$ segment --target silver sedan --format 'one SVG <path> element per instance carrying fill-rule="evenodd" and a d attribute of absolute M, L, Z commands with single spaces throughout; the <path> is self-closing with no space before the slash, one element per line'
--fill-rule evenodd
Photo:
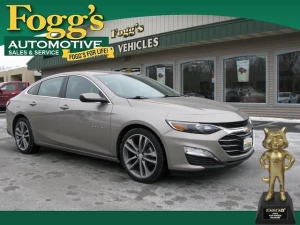
<path fill-rule="evenodd" d="M 6 116 L 8 133 L 13 136 L 20 152 L 27 154 L 35 153 L 43 146 L 109 160 L 120 162 L 129 175 L 136 181 L 147 183 L 154 182 L 163 175 L 166 170 L 196 172 L 204 170 L 217 169 L 239 164 L 250 157 L 253 153 L 253 127 L 248 115 L 236 108 L 226 104 L 211 100 L 201 98 L 185 96 L 166 86 L 152 79 L 137 75 L 132 75 L 114 72 L 90 71 L 77 71 L 49 76 L 35 83 L 7 102 Z"/>

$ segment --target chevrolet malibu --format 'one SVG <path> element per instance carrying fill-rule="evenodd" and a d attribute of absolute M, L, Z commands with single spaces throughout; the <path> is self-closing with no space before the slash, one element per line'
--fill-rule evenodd
<path fill-rule="evenodd" d="M 6 118 L 7 122 L 7 132 L 14 137 L 17 147 L 21 153 L 29 154 L 37 152 L 41 146 L 90 156 L 120 162 L 131 178 L 139 182 L 148 183 L 156 181 L 168 170 L 173 171 L 196 172 L 204 170 L 218 169 L 239 164 L 249 158 L 254 152 L 253 143 L 253 126 L 247 114 L 232 106 L 214 101 L 201 98 L 185 96 L 166 86 L 152 79 L 141 76 L 114 72 L 92 71 L 81 71 L 53 75 L 45 78 L 35 83 L 7 102 Z"/>

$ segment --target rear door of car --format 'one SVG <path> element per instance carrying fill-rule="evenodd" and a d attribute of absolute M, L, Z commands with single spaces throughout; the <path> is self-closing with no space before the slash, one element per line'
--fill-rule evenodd
<path fill-rule="evenodd" d="M 0 105 L 5 106 L 8 100 L 15 96 L 17 92 L 17 90 L 16 83 L 8 83 L 4 84 L 1 88 L 0 99 Z"/>
<path fill-rule="evenodd" d="M 113 105 L 109 103 L 81 102 L 79 99 L 80 94 L 87 93 L 98 93 L 101 97 L 106 98 L 102 92 L 97 86 L 97 85 L 87 78 L 79 75 L 70 75 L 65 85 L 65 89 L 62 95 L 59 106 L 60 111 L 58 115 L 59 137 L 60 144 L 61 146 L 81 151 L 101 153 L 102 155 L 111 156 L 110 147 L 110 122 Z"/>
<path fill-rule="evenodd" d="M 39 141 L 47 144 L 56 145 L 59 138 L 58 126 L 57 119 L 57 115 L 60 111 L 59 105 L 63 84 L 66 76 L 57 76 L 45 80 L 40 83 L 38 89 L 35 93 L 30 94 L 31 89 L 28 90 L 26 95 L 28 96 L 27 102 L 22 103 L 26 106 L 23 106 L 25 110 L 35 135 L 38 140 Z M 33 89 L 36 85 L 32 87 Z"/>

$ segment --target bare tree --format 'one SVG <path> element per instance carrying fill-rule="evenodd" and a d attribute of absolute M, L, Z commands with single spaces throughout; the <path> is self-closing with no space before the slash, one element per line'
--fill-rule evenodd
<path fill-rule="evenodd" d="M 12 66 L 10 66 L 0 65 L 0 71 L 4 71 L 7 70 L 12 69 Z"/>

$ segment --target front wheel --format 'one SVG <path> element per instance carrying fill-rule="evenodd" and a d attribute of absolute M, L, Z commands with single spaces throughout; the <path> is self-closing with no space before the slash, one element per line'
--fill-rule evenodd
<path fill-rule="evenodd" d="M 16 145 L 17 145 L 18 149 L 21 153 L 27 154 L 31 154 L 36 152 L 39 150 L 39 146 L 37 146 L 34 142 L 33 136 L 31 128 L 29 121 L 25 118 L 20 118 L 17 122 L 15 126 L 14 133 Z"/>
<path fill-rule="evenodd" d="M 159 179 L 163 174 L 165 170 L 166 166 L 164 151 L 161 145 L 156 137 L 149 131 L 145 129 L 141 128 L 136 128 L 131 130 L 123 137 L 122 142 L 120 148 L 120 156 L 122 165 L 126 170 L 129 175 L 135 180 L 139 182 L 146 183 L 151 183 Z"/>

